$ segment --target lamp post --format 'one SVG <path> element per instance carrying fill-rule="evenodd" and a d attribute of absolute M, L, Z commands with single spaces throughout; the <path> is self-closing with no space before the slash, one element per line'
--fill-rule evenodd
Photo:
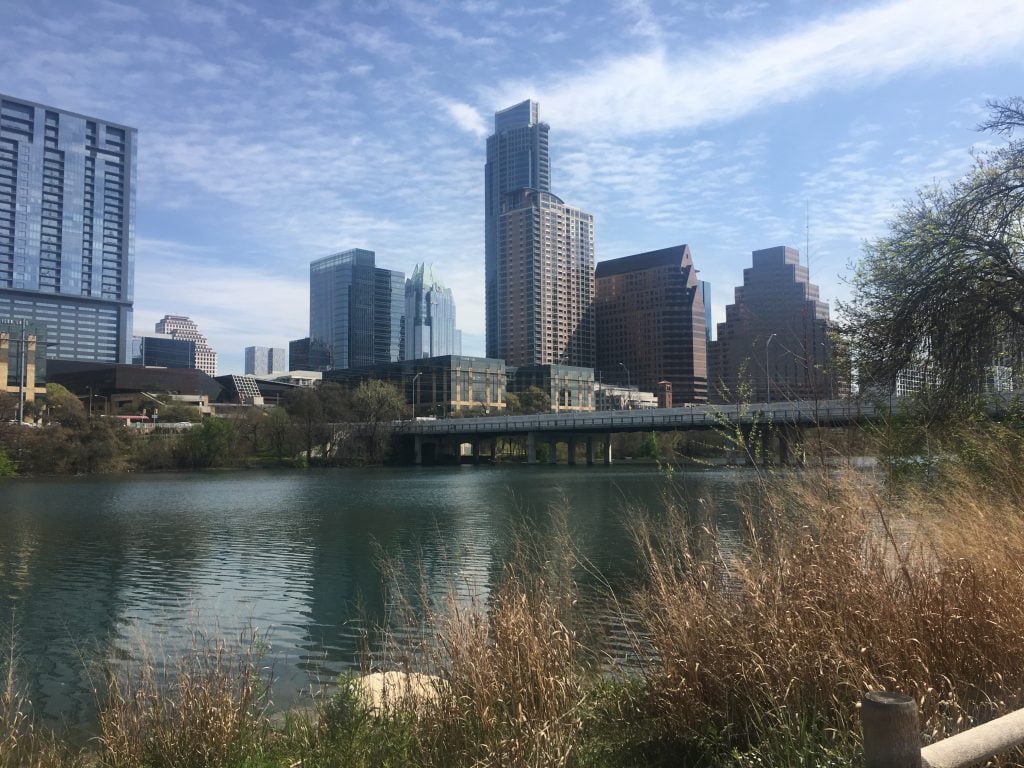
<path fill-rule="evenodd" d="M 413 385 L 413 418 L 415 422 L 417 416 L 418 394 L 418 379 L 422 376 L 422 371 L 417 371 L 412 381 Z"/>
<path fill-rule="evenodd" d="M 770 394 L 770 373 L 768 357 L 768 348 L 773 338 L 778 334 L 772 333 L 768 338 L 765 345 L 765 360 L 766 382 L 766 403 L 771 403 Z"/>
<path fill-rule="evenodd" d="M 623 362 L 619 362 L 618 365 L 621 366 L 627 375 L 627 397 L 629 398 L 627 401 L 627 409 L 631 409 L 632 402 L 631 387 L 631 379 L 630 372 Z"/>

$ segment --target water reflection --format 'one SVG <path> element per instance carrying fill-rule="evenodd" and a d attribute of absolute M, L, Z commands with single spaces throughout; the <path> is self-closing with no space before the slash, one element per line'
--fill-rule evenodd
<path fill-rule="evenodd" d="M 143 648 L 172 655 L 191 647 L 193 629 L 233 636 L 251 625 L 267 631 L 276 675 L 275 703 L 289 707 L 313 681 L 329 679 L 356 664 L 362 638 L 387 617 L 402 617 L 393 595 L 382 586 L 380 563 L 385 560 L 410 583 L 423 583 L 424 591 L 405 592 L 415 609 L 421 597 L 438 600 L 453 587 L 463 601 L 486 594 L 512 553 L 512 533 L 525 520 L 546 539 L 555 536 L 562 519 L 588 566 L 574 572 L 583 589 L 583 611 L 594 611 L 592 625 L 615 632 L 615 620 L 599 612 L 597 596 L 606 584 L 619 589 L 636 576 L 636 566 L 627 521 L 631 504 L 659 510 L 663 493 L 709 497 L 726 506 L 742 473 L 708 472 L 665 477 L 654 469 L 590 467 L 466 467 L 445 469 L 274 471 L 8 481 L 0 486 L 0 629 L 15 624 L 24 673 L 38 712 L 50 721 L 88 722 L 94 697 L 87 659 L 129 659 Z"/>

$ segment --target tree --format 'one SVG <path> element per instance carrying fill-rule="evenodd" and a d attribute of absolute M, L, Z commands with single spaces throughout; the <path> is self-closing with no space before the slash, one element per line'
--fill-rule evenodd
<path fill-rule="evenodd" d="M 86 411 L 80 400 L 65 387 L 56 383 L 47 383 L 46 388 L 47 409 L 51 420 L 67 426 L 80 426 L 86 421 Z"/>
<path fill-rule="evenodd" d="M 924 190 L 890 222 L 888 234 L 868 244 L 853 277 L 853 300 L 843 306 L 854 362 L 863 383 L 892 386 L 899 372 L 922 362 L 947 404 L 981 392 L 990 367 L 998 360 L 1008 361 L 1019 370 L 1024 350 L 1024 142 L 1013 134 L 1024 129 L 1024 99 L 1015 98 L 1003 103 L 990 103 L 991 117 L 978 128 L 1009 137 L 1007 145 L 978 157 L 971 173 L 947 187 Z"/>
<path fill-rule="evenodd" d="M 531 386 L 524 392 L 518 394 L 518 410 L 522 413 L 542 413 L 551 411 L 551 399 L 549 394 L 537 386 Z"/>
<path fill-rule="evenodd" d="M 404 417 L 408 409 L 403 392 L 394 385 L 380 380 L 369 380 L 362 383 L 352 392 L 351 401 L 353 416 L 361 425 L 360 432 L 364 439 L 367 459 L 372 462 L 382 461 L 385 456 L 390 434 L 387 423 Z"/>

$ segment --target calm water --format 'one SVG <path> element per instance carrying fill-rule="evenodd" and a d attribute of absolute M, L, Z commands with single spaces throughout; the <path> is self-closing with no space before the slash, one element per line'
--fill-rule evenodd
<path fill-rule="evenodd" d="M 568 524 L 582 553 L 613 586 L 623 586 L 634 577 L 635 561 L 625 523 L 631 503 L 657 509 L 666 490 L 711 499 L 725 513 L 744 474 L 733 471 L 678 473 L 668 479 L 653 468 L 520 466 L 141 475 L 0 482 L 0 629 L 7 638 L 14 626 L 23 677 L 29 684 L 38 715 L 73 725 L 89 721 L 92 701 L 87 660 L 131 658 L 141 647 L 170 655 L 190 646 L 192 629 L 232 636 L 251 625 L 266 631 L 275 670 L 274 700 L 280 708 L 296 704 L 315 681 L 328 680 L 354 665 L 364 628 L 378 625 L 388 611 L 378 566 L 382 557 L 425 576 L 429 590 L 441 595 L 453 583 L 464 593 L 485 594 L 509 550 L 509 530 L 525 518 L 542 531 L 552 523 L 552 505 L 569 500 Z M 594 582 L 583 572 L 584 590 Z"/>

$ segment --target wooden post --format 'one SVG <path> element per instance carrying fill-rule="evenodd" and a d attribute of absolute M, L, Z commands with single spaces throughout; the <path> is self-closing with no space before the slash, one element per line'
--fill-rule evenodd
<path fill-rule="evenodd" d="M 864 695 L 862 705 L 862 717 L 865 763 L 866 768 L 921 768 L 921 747 L 917 705 L 914 697 L 882 691 L 872 691 Z"/>

